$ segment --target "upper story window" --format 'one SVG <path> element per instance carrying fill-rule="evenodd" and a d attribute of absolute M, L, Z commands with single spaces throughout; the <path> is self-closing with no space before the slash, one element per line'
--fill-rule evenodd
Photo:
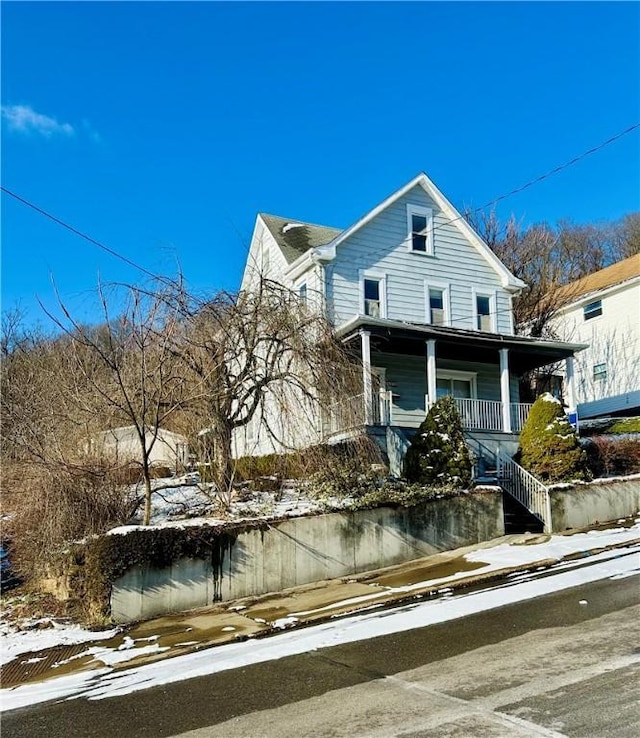
<path fill-rule="evenodd" d="M 435 288 L 429 288 L 429 292 L 428 296 L 429 300 L 429 311 L 430 323 L 437 326 L 445 324 L 445 298 L 443 289 Z"/>
<path fill-rule="evenodd" d="M 584 319 L 585 321 L 602 315 L 602 300 L 598 300 L 593 302 L 586 304 L 583 309 Z"/>
<path fill-rule="evenodd" d="M 373 317 L 382 317 L 382 283 L 380 279 L 374 278 L 365 278 L 363 283 L 364 299 L 364 314 Z"/>
<path fill-rule="evenodd" d="M 408 247 L 410 251 L 429 255 L 433 255 L 433 211 L 429 208 L 408 204 L 407 209 Z"/>
<path fill-rule="evenodd" d="M 492 331 L 491 297 L 486 295 L 476 295 L 476 326 L 478 330 L 488 332 Z"/>
<path fill-rule="evenodd" d="M 302 283 L 298 288 L 298 295 L 301 302 L 305 305 L 307 304 L 307 298 L 308 292 L 307 285 L 306 283 Z"/>
<path fill-rule="evenodd" d="M 607 378 L 607 367 L 606 363 L 598 363 L 593 366 L 593 381 L 605 381 Z"/>

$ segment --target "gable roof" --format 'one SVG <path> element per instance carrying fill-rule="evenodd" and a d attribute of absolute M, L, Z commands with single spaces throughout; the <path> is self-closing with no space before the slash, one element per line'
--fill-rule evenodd
<path fill-rule="evenodd" d="M 261 212 L 259 215 L 281 250 L 288 264 L 292 263 L 310 249 L 326 245 L 342 232 L 342 229 L 333 228 L 267 214 Z"/>
<path fill-rule="evenodd" d="M 582 296 L 614 286 L 640 276 L 640 253 L 639 253 L 568 284 L 560 288 L 556 294 L 561 297 L 567 297 L 572 303 Z"/>
<path fill-rule="evenodd" d="M 496 272 L 501 276 L 503 286 L 516 292 L 527 286 L 524 282 L 512 274 L 464 218 L 424 173 L 421 173 L 414 178 L 371 210 L 355 223 L 338 234 L 327 246 L 327 250 L 334 249 L 344 241 L 416 186 L 420 186 L 435 203 L 447 219 L 447 222 L 455 225 Z"/>

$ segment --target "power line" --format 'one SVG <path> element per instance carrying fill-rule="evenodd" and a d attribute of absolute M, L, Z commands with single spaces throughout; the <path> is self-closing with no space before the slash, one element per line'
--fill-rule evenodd
<path fill-rule="evenodd" d="M 476 213 L 481 212 L 492 206 L 541 182 L 579 162 L 585 158 L 597 152 L 637 129 L 640 128 L 640 122 L 638 122 L 591 148 L 586 150 L 567 161 L 504 194 L 500 195 L 481 206 L 471 209 L 469 213 Z M 466 219 L 465 215 L 460 215 L 454 218 L 434 226 L 433 231 L 438 230 L 460 220 Z M 505 230 L 504 226 L 501 231 Z"/>
<path fill-rule="evenodd" d="M 498 196 L 479 207 L 472 209 L 467 212 L 474 213 L 483 211 L 495 204 L 525 190 L 546 179 L 572 166 L 588 156 L 604 148 L 640 127 L 640 121 L 591 148 L 582 152 L 571 159 L 559 165 L 539 176 L 523 184 L 504 194 Z M 455 222 L 466 219 L 465 215 L 460 214 L 454 218 L 433 225 L 433 233 Z M 369 256 L 386 253 L 390 248 L 386 247 L 381 247 L 368 252 Z M 499 229 L 497 236 L 507 232 L 508 224 Z"/>
<path fill-rule="evenodd" d="M 104 251 L 114 257 L 145 274 L 146 276 L 175 284 L 173 281 L 152 272 L 111 248 L 50 213 L 5 187 L 0 185 L 1 190 L 23 204 L 49 219 Z"/>
<path fill-rule="evenodd" d="M 595 153 L 640 127 L 640 121 L 597 145 L 585 151 L 566 162 L 554 168 L 521 186 L 520 186 L 505 194 L 498 197 L 477 209 L 472 212 L 485 209 L 490 206 L 515 194 L 519 193 L 544 180 L 577 163 L 591 154 Z"/>
<path fill-rule="evenodd" d="M 128 265 L 136 269 L 150 278 L 162 281 L 173 286 L 178 285 L 175 281 L 151 271 L 71 225 L 2 185 L 0 185 L 0 189 L 5 193 L 35 211 Z M 606 140 L 520 186 L 491 200 L 484 205 L 474 209 L 469 212 L 479 212 L 499 202 L 523 191 L 577 163 L 588 156 L 604 148 L 640 127 L 640 121 Z M 466 217 L 460 214 L 455 218 L 434 226 L 433 230 L 435 231 Z M 388 249 L 379 249 L 371 252 L 371 256 L 380 253 Z"/>

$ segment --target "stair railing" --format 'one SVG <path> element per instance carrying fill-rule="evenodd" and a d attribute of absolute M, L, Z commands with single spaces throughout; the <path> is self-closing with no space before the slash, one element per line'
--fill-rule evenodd
<path fill-rule="evenodd" d="M 496 456 L 498 479 L 503 488 L 543 523 L 545 533 L 552 533 L 551 508 L 549 490 L 544 484 L 509 457 L 498 450 Z"/>

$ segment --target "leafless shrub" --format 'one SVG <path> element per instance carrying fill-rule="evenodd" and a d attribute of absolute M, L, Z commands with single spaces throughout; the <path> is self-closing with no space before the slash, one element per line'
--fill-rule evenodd
<path fill-rule="evenodd" d="M 621 438 L 602 436 L 596 436 L 588 439 L 586 445 L 588 464 L 595 477 L 636 474 L 640 472 L 640 440 L 632 438 Z"/>
<path fill-rule="evenodd" d="M 100 460 L 95 460 L 91 466 L 79 467 L 44 465 L 20 465 L 20 469 L 13 469 L 13 489 L 9 530 L 12 541 L 12 553 L 15 564 L 25 577 L 40 573 L 46 564 L 55 560 L 68 543 L 95 534 L 103 533 L 110 528 L 129 521 L 138 502 L 130 487 L 123 486 L 118 479 L 118 470 Z"/>

